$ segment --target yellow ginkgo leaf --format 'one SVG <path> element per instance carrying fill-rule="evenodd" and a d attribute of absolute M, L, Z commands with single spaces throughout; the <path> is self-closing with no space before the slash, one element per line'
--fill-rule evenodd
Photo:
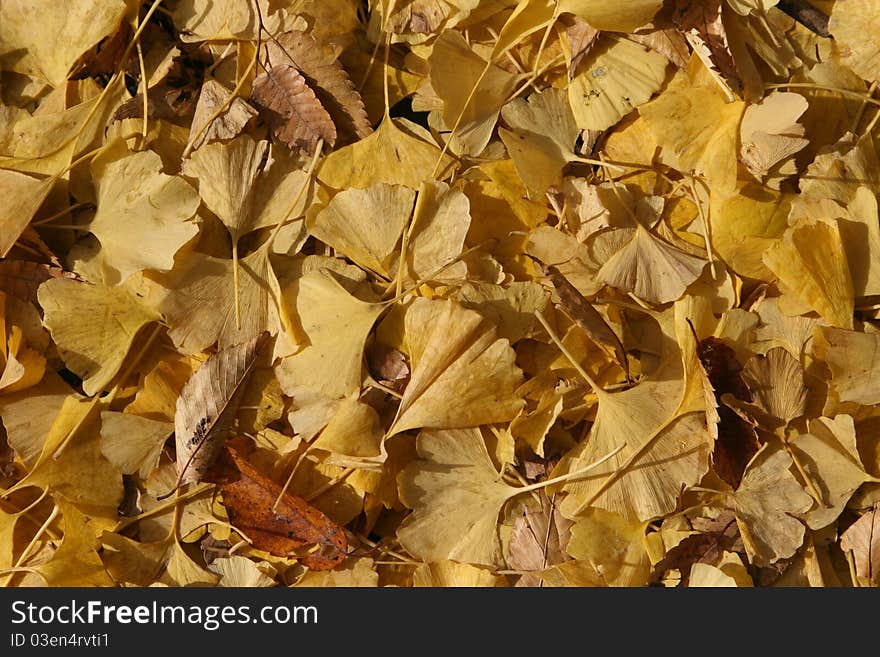
<path fill-rule="evenodd" d="M 0 8 L 0 57 L 3 69 L 41 78 L 54 87 L 62 87 L 72 67 L 81 55 L 117 30 L 128 9 L 126 3 L 121 0 L 94 3 L 90 0 L 73 0 L 62 5 L 50 1 L 5 0 Z M 35 30 L 32 21 L 35 12 L 39 12 L 41 19 L 41 28 L 48 31 Z M 52 34 L 53 38 L 47 39 L 44 34 Z"/>
<path fill-rule="evenodd" d="M 234 261 L 195 253 L 190 254 L 175 270 L 157 280 L 168 290 L 158 306 L 170 325 L 168 334 L 182 352 L 192 354 L 205 350 L 216 342 L 221 349 L 248 341 L 267 330 L 274 335 L 282 330 L 281 312 L 277 303 L 278 283 L 270 262 L 268 249 L 261 248 L 239 260 L 239 296 L 241 327 L 236 327 L 234 283 Z"/>
<path fill-rule="evenodd" d="M 831 11 L 828 28 L 839 51 L 841 61 L 863 78 L 869 81 L 880 80 L 880 45 L 875 37 L 880 31 L 880 14 L 875 0 L 848 0 L 847 2 L 835 3 Z"/>
<path fill-rule="evenodd" d="M 133 474 L 137 472 L 144 480 L 158 466 L 160 455 L 166 441 L 174 432 L 173 423 L 153 420 L 128 413 L 105 411 L 101 413 L 101 453 L 125 474 Z"/>
<path fill-rule="evenodd" d="M 220 587 L 250 588 L 274 586 L 277 573 L 270 563 L 264 562 L 255 562 L 245 557 L 234 555 L 229 557 L 215 559 L 208 566 L 208 570 L 220 576 L 220 581 L 216 584 Z"/>
<path fill-rule="evenodd" d="M 83 388 L 87 394 L 93 395 L 105 388 L 118 372 L 138 332 L 147 325 L 162 318 L 158 311 L 144 303 L 143 294 L 135 284 L 116 286 L 95 285 L 64 278 L 54 278 L 43 283 L 38 290 L 38 297 L 45 314 L 44 324 L 49 330 L 67 367 L 83 379 Z"/>
<path fill-rule="evenodd" d="M 614 3 L 609 3 L 602 0 L 562 0 L 558 4 L 559 11 L 571 13 L 583 18 L 593 27 L 598 30 L 618 32 L 633 32 L 650 21 L 663 5 L 662 0 L 620 0 Z"/>
<path fill-rule="evenodd" d="M 327 206 L 316 214 L 308 227 L 310 233 L 362 267 L 389 279 L 395 274 L 391 265 L 396 253 L 395 249 L 412 212 L 416 192 L 404 186 L 379 183 L 364 189 L 347 189 L 336 194 Z"/>
<path fill-rule="evenodd" d="M 301 351 L 287 358 L 275 369 L 283 388 L 289 387 L 286 381 L 310 387 L 330 398 L 342 398 L 360 389 L 362 378 L 364 344 L 374 322 L 386 306 L 380 304 L 365 302 L 353 296 L 328 273 L 312 272 L 304 276 L 287 291 L 308 343 Z"/>
<path fill-rule="evenodd" d="M 420 459 L 406 467 L 398 478 L 401 501 L 415 511 L 403 521 L 397 533 L 400 543 L 411 553 L 426 562 L 454 561 L 491 566 L 501 564 L 502 558 L 498 524 L 502 507 L 510 499 L 524 490 L 505 484 L 489 457 L 479 429 L 423 431 L 416 440 Z"/>
<path fill-rule="evenodd" d="M 323 183 L 336 189 L 363 188 L 380 183 L 418 188 L 423 180 L 430 178 L 441 153 L 436 146 L 410 135 L 395 124 L 393 120 L 386 117 L 376 131 L 351 145 L 338 149 L 323 159 L 319 166 L 317 177 Z M 437 178 L 441 179 L 447 175 L 451 159 L 445 156 L 437 171 Z"/>
<path fill-rule="evenodd" d="M 206 205 L 223 223 L 229 230 L 234 242 L 251 229 L 254 217 L 251 211 L 253 186 L 261 168 L 268 146 L 267 141 L 256 141 L 246 133 L 229 141 L 208 144 L 194 151 L 184 165 L 183 172 L 198 179 L 198 193 Z"/>
<path fill-rule="evenodd" d="M 796 516 L 809 510 L 813 502 L 792 473 L 793 461 L 786 451 L 780 447 L 767 443 L 750 462 L 744 474 L 740 486 L 733 495 L 737 521 L 750 560 L 757 565 L 765 566 L 794 554 L 804 541 L 805 527 Z"/>
<path fill-rule="evenodd" d="M 567 163 L 578 158 L 573 150 L 580 130 L 575 120 L 565 90 L 551 88 L 540 93 L 534 93 L 526 99 L 515 99 L 502 108 L 501 115 L 504 121 L 511 129 L 499 128 L 499 134 L 516 166 L 519 176 L 530 190 L 542 195 L 552 185 L 558 185 L 562 180 L 562 170 Z"/>
<path fill-rule="evenodd" d="M 735 579 L 719 568 L 710 564 L 699 562 L 692 566 L 688 582 L 688 587 L 692 588 L 697 587 L 708 587 L 712 588 L 727 587 L 737 587 L 737 583 Z"/>
<path fill-rule="evenodd" d="M 566 547 L 566 551 L 578 560 L 588 562 L 602 576 L 607 586 L 645 586 L 650 575 L 651 566 L 646 545 L 645 535 L 647 523 L 630 521 L 617 514 L 601 509 L 590 509 L 579 517 L 571 528 L 571 537 Z"/>
<path fill-rule="evenodd" d="M 664 304 L 678 299 L 689 285 L 699 277 L 706 262 L 675 247 L 655 235 L 639 224 L 635 229 L 621 229 L 601 238 L 612 239 L 619 233 L 618 239 L 625 243 L 605 263 L 598 271 L 598 278 L 607 284 L 627 292 L 631 292 L 644 301 L 654 304 Z"/>
<path fill-rule="evenodd" d="M 379 576 L 375 569 L 376 567 L 372 559 L 367 557 L 356 558 L 350 556 L 337 567 L 328 571 L 310 571 L 298 581 L 297 586 L 306 587 L 338 587 L 342 588 L 355 587 L 360 588 L 377 587 L 379 583 Z"/>
<path fill-rule="evenodd" d="M 763 262 L 787 287 L 795 297 L 817 312 L 832 325 L 849 329 L 853 326 L 854 291 L 841 234 L 836 222 L 826 220 L 802 221 L 787 229 L 782 239 L 764 252 Z"/>
<path fill-rule="evenodd" d="M 580 73 L 570 81 L 568 88 L 569 100 L 576 123 L 581 129 L 604 130 L 614 125 L 635 108 L 646 102 L 663 85 L 668 60 L 658 53 L 624 38 L 609 37 L 592 50 Z"/>
<path fill-rule="evenodd" d="M 16 393 L 0 395 L 0 415 L 7 434 L 7 442 L 21 460 L 28 468 L 33 467 L 41 453 L 44 442 L 65 401 L 73 391 L 55 372 L 49 371 L 39 383 L 27 390 Z"/>
<path fill-rule="evenodd" d="M 101 243 L 101 252 L 105 265 L 116 273 L 122 281 L 136 272 L 146 270 L 170 270 L 174 264 L 174 254 L 198 232 L 198 226 L 191 221 L 199 205 L 198 194 L 184 179 L 163 174 L 161 157 L 152 151 L 128 152 L 124 144 L 120 143 L 94 159 L 91 168 L 95 181 L 97 200 L 97 211 L 89 227 Z"/>
<path fill-rule="evenodd" d="M 866 472 L 858 451 L 855 425 L 851 416 L 842 414 L 832 418 L 822 417 L 809 420 L 809 433 L 798 434 L 790 443 L 812 485 L 821 495 L 821 504 L 806 514 L 805 521 L 810 528 L 817 529 L 828 526 L 838 517 L 854 492 L 865 482 L 878 480 Z"/>
<path fill-rule="evenodd" d="M 443 121 L 450 130 L 456 129 L 450 137 L 452 150 L 460 154 L 477 155 L 485 148 L 491 137 L 502 106 L 512 95 L 520 78 L 485 60 L 473 51 L 461 33 L 453 30 L 443 31 L 436 40 L 429 61 L 431 86 L 443 100 Z"/>
<path fill-rule="evenodd" d="M 5 257 L 14 244 L 18 239 L 48 195 L 56 179 L 50 177 L 41 179 L 8 169 L 0 169 L 0 194 L 5 201 L 0 209 L 0 257 Z"/>
<path fill-rule="evenodd" d="M 741 160 L 758 181 L 766 180 L 770 187 L 778 189 L 783 179 L 798 172 L 792 157 L 810 142 L 804 138 L 805 128 L 796 121 L 808 108 L 807 100 L 799 94 L 784 92 L 773 92 L 758 103 L 750 106 L 745 110 L 740 127 L 741 147 Z"/>
<path fill-rule="evenodd" d="M 115 581 L 139 586 L 162 585 L 180 587 L 192 585 L 201 586 L 209 586 L 216 585 L 220 578 L 216 574 L 208 572 L 199 566 L 188 556 L 175 537 L 170 533 L 156 541 L 145 541 L 139 542 L 116 533 L 104 532 L 100 540 L 103 546 L 102 557 L 105 567 Z"/>
<path fill-rule="evenodd" d="M 347 398 L 340 403 L 335 413 L 319 436 L 311 444 L 311 449 L 325 450 L 330 453 L 325 463 L 342 467 L 364 469 L 375 469 L 381 466 L 387 456 L 383 443 L 384 434 L 381 427 L 379 415 L 372 407 L 353 398 Z"/>
<path fill-rule="evenodd" d="M 720 196 L 734 192 L 737 176 L 737 144 L 740 122 L 745 106 L 741 101 L 726 103 L 724 97 L 711 88 L 691 85 L 685 73 L 680 72 L 660 96 L 640 108 L 639 112 L 661 149 L 659 156 L 660 161 L 685 173 L 693 172 L 704 175 Z"/>
<path fill-rule="evenodd" d="M 58 548 L 47 561 L 36 565 L 25 563 L 26 567 L 39 575 L 46 585 L 52 587 L 78 587 L 113 586 L 113 582 L 105 569 L 97 550 L 99 543 L 96 537 L 94 525 L 90 524 L 90 519 L 70 504 L 60 501 L 58 505 L 63 515 L 63 538 Z"/>
<path fill-rule="evenodd" d="M 515 364 L 515 355 L 507 340 L 498 338 L 496 330 L 477 313 L 466 309 L 452 301 L 432 301 L 417 297 L 407 311 L 405 322 L 412 372 L 411 378 L 406 388 L 394 422 L 387 435 L 419 427 L 440 428 L 470 427 L 513 419 L 524 403 L 514 394 L 522 378 L 522 373 Z M 455 398 L 455 404 L 446 403 L 449 398 Z"/>
<path fill-rule="evenodd" d="M 413 573 L 413 587 L 498 587 L 507 585 L 505 578 L 486 569 L 467 564 L 448 560 L 423 564 L 417 567 Z"/>
<path fill-rule="evenodd" d="M 814 332 L 813 354 L 820 360 L 825 362 L 831 372 L 831 385 L 841 401 L 858 403 L 868 406 L 880 403 L 880 334 L 850 331 L 829 327 L 820 327 Z"/>
<path fill-rule="evenodd" d="M 460 280 L 466 277 L 467 269 L 463 262 L 453 262 L 461 255 L 471 222 L 469 199 L 465 194 L 443 182 L 425 181 L 420 187 L 409 236 L 407 248 L 405 282 L 412 283 L 428 280 Z"/>

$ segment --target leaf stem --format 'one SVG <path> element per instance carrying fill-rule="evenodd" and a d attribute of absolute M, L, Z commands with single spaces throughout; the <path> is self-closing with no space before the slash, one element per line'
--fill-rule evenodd
<path fill-rule="evenodd" d="M 604 456 L 586 466 L 575 471 L 517 489 L 517 494 L 536 490 L 564 482 L 579 478 L 586 473 L 605 463 L 627 446 L 625 442 Z"/>
<path fill-rule="evenodd" d="M 583 368 L 573 355 L 556 335 L 543 315 L 540 310 L 535 310 L 534 314 L 538 319 L 551 339 L 557 347 L 566 357 L 575 369 L 590 386 L 597 395 L 601 397 L 605 392 Z"/>

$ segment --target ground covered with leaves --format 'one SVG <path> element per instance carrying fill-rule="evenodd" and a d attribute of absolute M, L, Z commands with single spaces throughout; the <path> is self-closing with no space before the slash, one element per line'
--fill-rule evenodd
<path fill-rule="evenodd" d="M 875 142 L 880 111 L 880 4 L 875 0 L 164 0 L 3 1 L 0 19 L 0 581 L 8 586 L 871 586 L 880 584 L 880 160 Z"/>

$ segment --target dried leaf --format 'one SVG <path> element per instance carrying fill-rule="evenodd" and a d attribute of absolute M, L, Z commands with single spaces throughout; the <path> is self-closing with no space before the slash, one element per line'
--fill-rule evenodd
<path fill-rule="evenodd" d="M 251 99 L 262 111 L 264 118 L 272 129 L 275 136 L 292 148 L 303 153 L 313 153 L 320 141 L 331 147 L 335 144 L 337 133 L 332 119 L 298 70 L 294 66 L 284 65 L 271 69 L 255 79 Z"/>
<path fill-rule="evenodd" d="M 288 493 L 281 495 L 282 487 L 258 471 L 236 449 L 226 448 L 225 455 L 239 472 L 236 480 L 220 485 L 223 502 L 232 523 L 243 531 L 251 539 L 253 547 L 278 556 L 297 556 L 304 565 L 313 570 L 331 570 L 344 560 L 347 547 L 347 540 L 341 528 L 321 512 L 300 498 Z M 317 546 L 318 550 L 298 556 L 304 546 Z M 274 502 L 280 497 L 277 507 Z"/>
<path fill-rule="evenodd" d="M 211 357 L 196 371 L 183 388 L 177 402 L 174 425 L 178 479 L 177 486 L 201 481 L 223 449 L 225 441 L 230 435 L 246 382 L 269 338 L 266 333 L 247 342 L 221 350 Z"/>
<path fill-rule="evenodd" d="M 857 575 L 869 584 L 880 585 L 880 509 L 876 506 L 866 512 L 841 535 L 841 548 L 846 552 L 852 554 L 855 565 Z"/>

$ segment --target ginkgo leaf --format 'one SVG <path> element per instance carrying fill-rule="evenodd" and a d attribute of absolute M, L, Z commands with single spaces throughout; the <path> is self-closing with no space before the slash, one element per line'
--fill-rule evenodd
<path fill-rule="evenodd" d="M 601 0 L 563 0 L 557 4 L 560 12 L 568 12 L 582 17 L 592 26 L 598 30 L 618 32 L 633 32 L 650 21 L 663 4 L 662 0 L 622 0 L 614 4 L 610 4 Z"/>
<path fill-rule="evenodd" d="M 750 106 L 745 110 L 740 127 L 741 149 L 741 159 L 755 178 L 762 182 L 773 171 L 768 184 L 777 189 L 784 178 L 797 172 L 792 157 L 810 142 L 804 138 L 805 128 L 796 121 L 808 108 L 807 100 L 799 94 L 784 92 L 773 92 L 758 103 Z"/>
<path fill-rule="evenodd" d="M 148 586 L 156 584 L 179 587 L 188 586 L 208 586 L 217 584 L 219 578 L 216 574 L 206 571 L 193 561 L 172 534 L 157 541 L 145 541 L 139 542 L 119 534 L 105 531 L 101 536 L 102 556 L 106 569 L 117 582 L 124 582 L 139 586 Z"/>
<path fill-rule="evenodd" d="M 737 583 L 735 579 L 716 566 L 705 563 L 695 563 L 692 568 L 688 583 L 688 587 L 708 587 L 712 588 L 727 587 L 736 587 Z"/>
<path fill-rule="evenodd" d="M 243 4 L 235 0 L 184 0 L 174 6 L 172 14 L 175 24 L 181 31 L 181 39 L 186 42 L 203 41 L 222 41 L 246 39 L 256 40 L 261 29 L 269 30 L 273 34 L 298 26 L 294 16 L 290 16 L 285 12 L 274 11 L 270 12 L 271 4 L 270 0 L 257 0 L 263 22 L 258 21 L 257 14 L 253 4 Z"/>
<path fill-rule="evenodd" d="M 571 537 L 565 550 L 576 559 L 589 562 L 605 581 L 607 586 L 642 586 L 647 583 L 650 572 L 650 563 L 646 546 L 645 533 L 647 523 L 629 521 L 619 515 L 600 509 L 591 509 L 583 515 L 571 526 Z"/>
<path fill-rule="evenodd" d="M 663 515 L 674 509 L 682 488 L 696 484 L 708 470 L 712 444 L 703 413 L 676 415 L 681 393 L 681 381 L 673 379 L 643 380 L 633 388 L 622 392 L 600 394 L 596 419 L 588 436 L 563 458 L 558 468 L 559 472 L 571 472 L 596 459 L 596 455 L 606 454 L 623 445 L 622 449 L 595 473 L 566 484 L 564 490 L 568 493 L 560 507 L 563 514 L 571 518 L 584 508 L 592 506 L 615 512 L 630 520 L 644 520 Z"/>
<path fill-rule="evenodd" d="M 235 319 L 234 262 L 194 252 L 177 268 L 158 280 L 167 292 L 158 305 L 170 325 L 168 335 L 182 352 L 190 354 L 202 351 L 216 343 L 221 349 L 250 340 L 264 331 L 274 335 L 282 330 L 281 312 L 278 306 L 277 281 L 269 259 L 268 249 L 261 248 L 239 260 L 239 297 L 241 326 L 237 329 Z"/>
<path fill-rule="evenodd" d="M 758 355 L 749 360 L 743 368 L 743 376 L 755 404 L 774 420 L 774 425 L 777 421 L 784 425 L 805 414 L 807 399 L 807 389 L 804 383 L 804 371 L 802 366 L 788 351 L 781 347 L 774 347 L 764 355 Z"/>
<path fill-rule="evenodd" d="M 474 156 L 484 149 L 489 142 L 503 104 L 510 98 L 520 78 L 491 63 L 486 61 L 472 50 L 460 32 L 450 30 L 442 32 L 435 42 L 429 58 L 431 86 L 444 101 L 443 120 L 449 129 L 457 128 L 450 138 L 453 151 Z"/>
<path fill-rule="evenodd" d="M 392 119 L 386 117 L 375 132 L 355 143 L 335 151 L 322 160 L 317 175 L 322 182 L 336 189 L 363 188 L 382 182 L 393 185 L 398 184 L 417 189 L 423 179 L 429 178 L 441 154 L 440 149 L 434 145 L 412 136 L 397 126 Z M 451 160 L 445 155 L 438 169 L 437 178 L 441 179 L 447 175 Z"/>
<path fill-rule="evenodd" d="M 212 356 L 196 371 L 183 388 L 177 402 L 174 426 L 178 479 L 178 485 L 201 481 L 222 450 L 226 439 L 230 434 L 246 382 L 268 340 L 268 335 L 264 333 L 250 341 L 221 350 Z"/>
<path fill-rule="evenodd" d="M 28 564 L 28 568 L 37 573 L 47 586 L 60 587 L 113 586 L 112 582 L 97 552 L 98 542 L 88 517 L 79 511 L 70 503 L 59 502 L 58 506 L 62 510 L 63 520 L 63 538 L 58 548 L 48 560 L 38 565 Z"/>
<path fill-rule="evenodd" d="M 291 64 L 301 73 L 332 120 L 338 132 L 342 133 L 342 143 L 347 143 L 367 136 L 373 131 L 359 92 L 350 79 L 346 71 L 334 55 L 311 34 L 300 30 L 290 30 L 267 42 L 267 58 L 274 68 L 282 64 Z"/>
<path fill-rule="evenodd" d="M 419 189 L 418 199 L 410 229 L 406 257 L 405 282 L 409 284 L 429 280 L 460 280 L 466 277 L 467 269 L 464 263 L 455 263 L 456 259 L 461 255 L 471 222 L 469 199 L 465 194 L 443 182 L 424 181 Z"/>
<path fill-rule="evenodd" d="M 379 183 L 364 189 L 347 189 L 336 194 L 327 206 L 316 214 L 308 227 L 310 233 L 366 269 L 379 274 L 387 279 L 392 277 L 391 263 L 396 253 L 395 249 L 412 212 L 416 192 L 404 186 Z"/>
<path fill-rule="evenodd" d="M 381 427 L 379 415 L 373 408 L 352 398 L 346 398 L 337 408 L 335 413 L 319 436 L 311 444 L 311 448 L 330 452 L 330 456 L 324 462 L 330 465 L 363 469 L 375 469 L 380 466 L 387 456 L 383 443 L 384 432 Z"/>
<path fill-rule="evenodd" d="M 407 550 L 427 562 L 450 560 L 473 564 L 500 565 L 502 558 L 498 528 L 499 516 L 505 503 L 521 491 L 504 483 L 489 457 L 482 437 L 477 429 L 422 431 L 416 441 L 420 460 L 408 465 L 398 477 L 401 501 L 415 511 L 403 521 L 397 532 L 398 539 Z"/>
<path fill-rule="evenodd" d="M 302 277 L 287 293 L 293 297 L 292 303 L 308 342 L 301 351 L 283 360 L 276 371 L 283 388 L 288 381 L 307 386 L 330 398 L 342 398 L 359 389 L 362 381 L 364 343 L 384 305 L 362 301 L 353 296 L 328 273 L 312 272 Z"/>
<path fill-rule="evenodd" d="M 719 194 L 726 195 L 735 190 L 737 141 L 741 117 L 746 105 L 740 101 L 726 103 L 723 97 L 711 89 L 690 84 L 685 73 L 679 73 L 661 95 L 639 108 L 639 112 L 661 149 L 659 160 L 683 172 L 696 172 L 704 175 Z"/>
<path fill-rule="evenodd" d="M 847 260 L 853 284 L 854 295 L 858 298 L 880 294 L 880 216 L 877 199 L 873 191 L 868 186 L 860 186 L 846 208 L 845 215 L 836 219 L 846 251 Z"/>
<path fill-rule="evenodd" d="M 65 400 L 73 391 L 58 375 L 50 370 L 40 382 L 28 390 L 15 393 L 0 395 L 0 416 L 7 435 L 7 443 L 15 452 L 19 459 L 29 468 L 33 467 L 41 453 L 44 441 L 61 409 Z"/>
<path fill-rule="evenodd" d="M 821 506 L 810 511 L 805 518 L 807 525 L 814 530 L 830 525 L 839 516 L 852 495 L 863 483 L 877 480 L 866 472 L 858 452 L 855 425 L 851 416 L 842 414 L 832 418 L 822 417 L 809 420 L 809 433 L 799 434 L 790 442 L 803 467 L 805 474 L 821 495 Z"/>
<path fill-rule="evenodd" d="M 370 588 L 379 586 L 379 576 L 375 569 L 374 561 L 367 557 L 355 558 L 349 557 L 331 571 L 308 571 L 298 582 L 295 586 L 328 588 L 335 587 L 345 587 Z"/>
<path fill-rule="evenodd" d="M 764 264 L 787 286 L 798 299 L 817 312 L 830 324 L 847 329 L 851 328 L 853 320 L 854 292 L 841 235 L 837 223 L 825 220 L 803 221 L 787 229 L 783 237 L 763 253 Z"/>
<path fill-rule="evenodd" d="M 273 567 L 267 562 L 256 563 L 245 557 L 235 555 L 228 557 L 215 559 L 208 566 L 208 570 L 220 576 L 218 586 L 234 588 L 250 588 L 274 586 L 277 573 Z"/>
<path fill-rule="evenodd" d="M 494 574 L 489 570 L 464 563 L 458 563 L 454 561 L 441 561 L 419 565 L 413 573 L 413 587 L 492 587 L 506 586 L 505 577 Z"/>
<path fill-rule="evenodd" d="M 819 327 L 815 334 L 813 349 L 814 354 L 829 366 L 831 373 L 831 383 L 841 401 L 850 401 L 866 405 L 880 404 L 880 386 L 877 381 L 880 376 L 880 335 L 855 332 L 829 327 Z"/>
<path fill-rule="evenodd" d="M 468 308 L 478 311 L 497 327 L 499 337 L 506 338 L 513 344 L 524 338 L 531 337 L 538 332 L 538 323 L 534 316 L 535 311 L 543 311 L 550 301 L 543 287 L 537 283 L 529 281 L 515 281 L 506 286 L 490 284 L 466 283 L 459 292 L 459 301 Z"/>
<path fill-rule="evenodd" d="M 501 116 L 511 130 L 499 129 L 499 134 L 516 166 L 518 173 L 529 189 L 541 194 L 549 187 L 560 183 L 562 179 L 562 170 L 569 161 L 578 159 L 574 152 L 574 146 L 580 131 L 575 121 L 565 90 L 552 88 L 539 93 L 534 93 L 526 99 L 516 99 L 502 107 Z"/>
<path fill-rule="evenodd" d="M 138 473 L 145 480 L 158 465 L 161 453 L 167 438 L 174 432 L 173 423 L 153 420 L 128 413 L 105 411 L 101 413 L 101 453 L 125 474 Z"/>
<path fill-rule="evenodd" d="M 123 148 L 113 148 L 93 159 L 91 169 L 95 180 L 97 199 L 97 211 L 88 229 L 97 236 L 102 246 L 101 254 L 107 266 L 117 271 L 123 281 L 135 272 L 146 270 L 170 270 L 174 264 L 174 254 L 199 231 L 197 225 L 191 221 L 199 205 L 198 193 L 181 178 L 163 174 L 161 158 L 153 151 L 128 152 Z"/>
<path fill-rule="evenodd" d="M 282 65 L 271 69 L 267 72 L 257 77 L 254 83 L 251 98 L 257 107 L 261 109 L 264 117 L 276 137 L 292 148 L 306 154 L 313 153 L 320 141 L 332 147 L 335 143 L 337 134 L 334 123 L 300 72 L 294 66 Z"/>
<path fill-rule="evenodd" d="M 93 395 L 105 388 L 118 372 L 138 332 L 145 326 L 161 318 L 159 312 L 142 302 L 141 293 L 137 287 L 125 285 L 111 287 L 58 278 L 45 281 L 38 290 L 38 298 L 45 314 L 44 322 L 51 334 L 67 367 L 83 378 L 83 388 L 87 394 Z"/>
<path fill-rule="evenodd" d="M 46 198 L 55 182 L 54 178 L 36 178 L 16 171 L 0 168 L 0 193 L 6 201 L 0 211 L 0 256 L 5 258 Z"/>
<path fill-rule="evenodd" d="M 634 109 L 649 100 L 662 86 L 668 61 L 665 57 L 625 38 L 609 37 L 591 50 L 583 69 L 568 85 L 569 100 L 576 123 L 581 129 L 604 130 L 612 126 Z"/>
<path fill-rule="evenodd" d="M 880 46 L 873 37 L 880 31 L 880 15 L 877 10 L 876 2 L 872 0 L 848 0 L 847 2 L 834 5 L 831 11 L 828 28 L 839 50 L 841 61 L 863 78 L 870 81 L 880 79 Z"/>
<path fill-rule="evenodd" d="M 794 516 L 808 511 L 813 503 L 812 498 L 806 493 L 792 473 L 793 461 L 785 450 L 767 443 L 750 463 L 743 477 L 741 485 L 733 495 L 738 526 L 751 561 L 759 565 L 768 565 L 778 560 L 793 555 L 803 542 L 805 533 L 805 526 Z"/>
<path fill-rule="evenodd" d="M 255 218 L 251 211 L 253 186 L 262 166 L 268 145 L 265 141 L 256 141 L 248 135 L 242 135 L 225 142 L 208 144 L 194 151 L 184 165 L 184 173 L 198 179 L 198 192 L 205 204 L 223 223 L 229 230 L 234 241 L 249 231 Z"/>
<path fill-rule="evenodd" d="M 389 435 L 417 427 L 440 428 L 470 427 L 513 419 L 521 408 L 523 402 L 514 395 L 522 377 L 521 372 L 515 364 L 515 355 L 507 340 L 499 339 L 494 328 L 488 325 L 478 313 L 465 309 L 453 301 L 432 301 L 417 297 L 407 311 L 405 322 L 412 372 Z M 452 394 L 457 401 L 453 406 L 444 402 Z"/>
<path fill-rule="evenodd" d="M 847 553 L 852 554 L 857 574 L 867 582 L 876 585 L 880 584 L 880 509 L 877 505 L 868 510 L 841 535 L 841 549 Z"/>
<path fill-rule="evenodd" d="M 221 84 L 215 80 L 205 80 L 201 88 L 198 101 L 193 116 L 189 140 L 196 151 L 203 145 L 223 140 L 233 139 L 240 134 L 251 120 L 259 113 L 240 97 L 234 96 Z M 228 105 L 217 117 L 212 119 L 213 114 L 228 103 Z"/>
<path fill-rule="evenodd" d="M 701 259 L 682 251 L 656 236 L 639 224 L 635 229 L 620 229 L 618 239 L 624 244 L 599 268 L 598 277 L 607 284 L 627 292 L 631 292 L 644 301 L 655 304 L 669 303 L 681 297 L 687 287 L 699 277 L 706 262 Z"/>
<path fill-rule="evenodd" d="M 90 48 L 117 30 L 127 11 L 127 5 L 121 1 L 95 3 L 88 0 L 75 0 L 62 6 L 51 2 L 30 2 L 26 0 L 11 0 L 0 7 L 0 56 L 4 57 L 3 70 L 13 70 L 26 75 L 37 76 L 56 87 L 62 86 L 77 59 Z M 40 12 L 41 26 L 56 38 L 46 39 L 42 30 L 35 30 L 32 21 L 34 12 Z"/>

